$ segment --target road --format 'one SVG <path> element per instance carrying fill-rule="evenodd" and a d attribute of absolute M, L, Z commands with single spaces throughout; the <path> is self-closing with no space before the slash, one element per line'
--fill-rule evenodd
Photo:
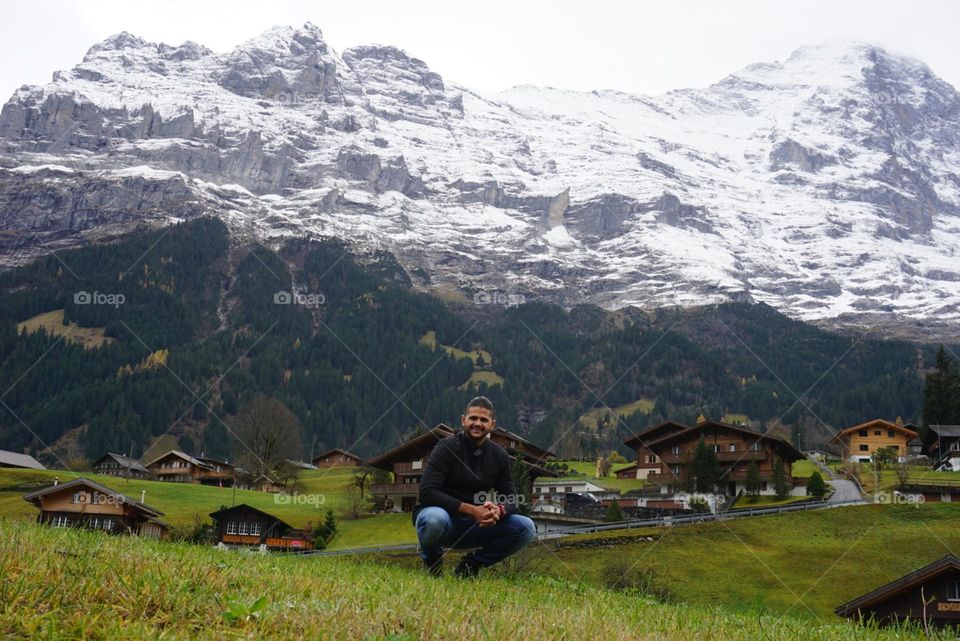
<path fill-rule="evenodd" d="M 853 481 L 847 480 L 838 480 L 827 481 L 835 490 L 831 497 L 828 499 L 828 503 L 841 503 L 862 500 L 862 496 L 857 486 Z"/>

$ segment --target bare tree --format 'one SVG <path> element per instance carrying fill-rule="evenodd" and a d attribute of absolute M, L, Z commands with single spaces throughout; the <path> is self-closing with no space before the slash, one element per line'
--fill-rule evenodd
<path fill-rule="evenodd" d="M 302 457 L 302 449 L 298 419 L 279 399 L 259 396 L 244 407 L 233 420 L 234 431 L 238 441 L 235 447 L 237 462 L 255 476 L 261 474 L 273 474 L 289 459 L 298 459 Z"/>

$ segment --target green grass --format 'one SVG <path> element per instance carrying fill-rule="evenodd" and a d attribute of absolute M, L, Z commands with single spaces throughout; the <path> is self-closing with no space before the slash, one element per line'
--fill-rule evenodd
<path fill-rule="evenodd" d="M 17 334 L 24 330 L 28 333 L 38 332 L 41 327 L 49 334 L 55 336 L 64 336 L 66 340 L 78 343 L 87 349 L 93 349 L 105 344 L 116 342 L 114 338 L 104 336 L 104 327 L 94 328 L 80 327 L 72 321 L 65 325 L 63 323 L 65 309 L 58 309 L 37 315 L 17 324 Z"/>
<path fill-rule="evenodd" d="M 890 492 L 896 489 L 900 483 L 895 470 L 881 470 L 875 475 L 870 467 L 865 466 L 861 471 L 860 480 L 865 492 L 873 494 L 878 481 L 880 492 Z M 935 483 L 939 480 L 944 481 L 960 482 L 960 473 L 954 472 L 933 471 L 928 468 L 911 468 L 908 476 L 911 481 L 923 480 Z"/>
<path fill-rule="evenodd" d="M 642 639 L 663 641 L 752 639 L 774 641 L 875 639 L 879 641 L 924 639 L 918 631 L 880 631 L 837 620 L 826 622 L 773 616 L 755 611 L 739 613 L 717 605 L 662 604 L 632 592 L 617 592 L 574 581 L 494 570 L 475 581 L 430 578 L 421 570 L 383 563 L 381 559 L 317 558 L 225 552 L 206 547 L 167 543 L 0 520 L 0 574 L 3 578 L 3 596 L 0 600 L 0 637 L 10 639 L 87 640 L 200 640 L 255 639 L 263 641 L 301 639 L 412 641 L 416 639 L 494 639 L 501 641 L 536 639 Z M 228 609 L 240 616 L 223 616 Z M 253 605 L 262 599 L 262 610 Z"/>
<path fill-rule="evenodd" d="M 721 418 L 721 422 L 732 425 L 749 425 L 749 419 L 746 414 L 728 413 Z"/>
<path fill-rule="evenodd" d="M 798 497 L 790 496 L 784 499 L 780 499 L 773 495 L 764 495 L 755 497 L 752 501 L 745 497 L 738 500 L 733 509 L 744 509 L 766 507 L 771 507 L 787 505 L 808 500 L 809 496 Z"/>
<path fill-rule="evenodd" d="M 614 464 L 609 476 L 598 479 L 594 478 L 596 471 L 596 463 L 589 461 L 560 461 L 576 473 L 570 478 L 579 478 L 579 480 L 585 480 L 610 490 L 620 491 L 622 493 L 634 489 L 640 489 L 646 486 L 646 481 L 635 479 L 616 479 L 616 472 L 633 464 L 632 461 Z"/>
<path fill-rule="evenodd" d="M 485 350 L 477 350 L 467 351 L 454 347 L 441 344 L 437 341 L 435 330 L 430 330 L 421 337 L 419 343 L 433 350 L 439 347 L 456 359 L 470 358 L 475 366 L 481 354 L 488 368 L 492 365 L 492 357 L 490 353 Z"/>
<path fill-rule="evenodd" d="M 595 429 L 602 418 L 607 415 L 609 421 L 615 423 L 617 416 L 624 417 L 632 415 L 638 412 L 645 414 L 649 414 L 655 405 L 655 400 L 642 398 L 614 408 L 609 409 L 602 407 L 592 409 L 580 417 L 579 421 L 585 426 Z"/>
<path fill-rule="evenodd" d="M 634 534 L 660 537 L 654 542 L 625 543 L 612 548 L 582 548 L 561 547 L 554 552 L 542 551 L 538 570 L 572 580 L 579 577 L 596 584 L 602 583 L 603 570 L 624 560 L 655 577 L 655 582 L 681 601 L 705 604 L 718 603 L 732 609 L 762 608 L 768 612 L 830 620 L 834 607 L 960 548 L 960 504 L 930 504 L 919 506 L 863 506 L 784 514 L 713 523 L 638 531 Z M 623 531 L 566 539 L 561 545 L 580 539 L 595 540 L 626 535 L 629 531 Z"/>
<path fill-rule="evenodd" d="M 465 389 L 471 386 L 477 386 L 481 383 L 485 383 L 489 387 L 497 385 L 502 386 L 504 382 L 504 378 L 492 371 L 481 370 L 472 372 L 471 376 L 464 384 L 460 386 L 460 389 Z"/>
<path fill-rule="evenodd" d="M 823 473 L 811 460 L 805 458 L 794 462 L 792 465 L 791 473 L 794 478 L 808 478 L 812 475 L 814 471 L 820 471 L 822 476 L 827 480 L 827 478 Z"/>

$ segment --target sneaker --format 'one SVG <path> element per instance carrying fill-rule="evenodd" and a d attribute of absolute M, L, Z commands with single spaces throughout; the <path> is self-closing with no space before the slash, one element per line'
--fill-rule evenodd
<path fill-rule="evenodd" d="M 469 555 L 467 555 L 461 558 L 457 566 L 455 567 L 454 574 L 457 578 L 466 579 L 476 578 L 483 565 Z"/>
<path fill-rule="evenodd" d="M 443 574 L 442 561 L 444 556 L 440 555 L 433 557 L 429 557 L 423 560 L 424 565 L 428 573 L 432 576 L 437 577 L 441 577 Z"/>

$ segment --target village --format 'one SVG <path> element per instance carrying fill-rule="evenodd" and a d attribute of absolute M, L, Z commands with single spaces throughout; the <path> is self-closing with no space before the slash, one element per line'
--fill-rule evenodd
<path fill-rule="evenodd" d="M 685 523 L 748 517 L 803 510 L 798 519 L 815 510 L 847 510 L 870 504 L 894 506 L 960 502 L 960 425 L 931 425 L 923 432 L 900 420 L 872 419 L 839 431 L 831 441 L 831 451 L 800 451 L 782 437 L 701 417 L 694 426 L 668 421 L 626 438 L 623 444 L 636 453 L 631 460 L 615 455 L 580 461 L 559 461 L 553 452 L 498 426 L 489 437 L 509 452 L 520 487 L 529 493 L 525 507 L 542 539 L 568 539 L 591 531 L 615 535 L 639 526 L 678 527 Z M 143 461 L 108 452 L 91 464 L 89 473 L 47 470 L 54 480 L 33 479 L 35 487 L 20 497 L 34 512 L 13 511 L 21 517 L 52 528 L 77 528 L 163 540 L 184 539 L 184 528 L 172 525 L 165 514 L 194 507 L 199 495 L 181 494 L 163 499 L 163 509 L 150 504 L 168 488 L 195 487 L 208 493 L 209 513 L 191 512 L 195 523 L 191 541 L 225 549 L 306 554 L 369 552 L 378 548 L 415 551 L 415 537 L 407 515 L 417 503 L 421 475 L 433 446 L 456 432 L 443 423 L 367 459 L 340 448 L 318 454 L 310 462 L 290 461 L 281 473 L 253 475 L 229 462 L 173 449 Z M 836 605 L 835 614 L 853 619 L 891 620 L 923 616 L 925 621 L 946 625 L 960 622 L 960 560 L 949 554 Z M 0 473 L 46 470 L 36 459 L 23 454 L 0 452 Z M 124 493 L 131 483 L 141 483 L 139 496 Z M 0 504 L 6 513 L 9 501 Z"/>

